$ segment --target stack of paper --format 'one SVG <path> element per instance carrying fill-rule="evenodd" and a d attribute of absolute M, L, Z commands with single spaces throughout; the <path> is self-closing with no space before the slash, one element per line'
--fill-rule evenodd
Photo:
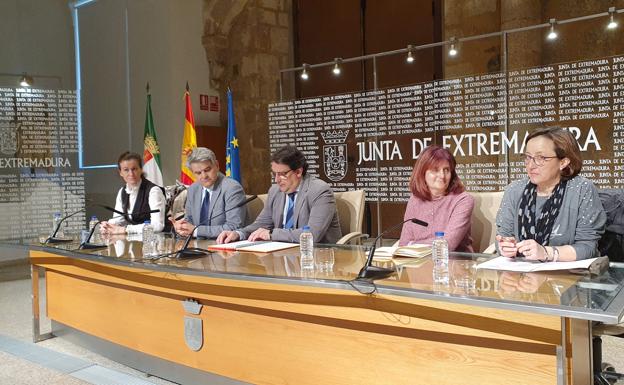
<path fill-rule="evenodd" d="M 582 269 L 587 269 L 597 258 L 566 262 L 548 262 L 542 263 L 538 261 L 530 261 L 503 257 L 501 256 L 487 261 L 477 265 L 477 269 L 487 269 L 520 272 L 529 272 L 548 271 L 559 270 Z"/>
<path fill-rule="evenodd" d="M 289 248 L 297 247 L 300 245 L 298 244 L 282 242 L 264 241 L 258 241 L 252 242 L 244 240 L 225 244 L 218 244 L 207 247 L 208 250 L 217 250 L 240 251 L 268 253 Z"/>
<path fill-rule="evenodd" d="M 384 258 L 401 257 L 416 258 L 420 258 L 425 257 L 431 254 L 431 245 L 425 244 L 413 244 L 408 246 L 386 247 L 381 247 L 376 249 L 374 256 Z"/>

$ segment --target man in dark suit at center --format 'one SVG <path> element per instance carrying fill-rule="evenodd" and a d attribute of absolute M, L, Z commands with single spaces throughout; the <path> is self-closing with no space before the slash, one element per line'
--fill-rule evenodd
<path fill-rule="evenodd" d="M 334 243 L 341 238 L 341 233 L 335 199 L 332 189 L 327 183 L 307 173 L 308 164 L 303 153 L 293 146 L 284 146 L 275 152 L 271 158 L 271 166 L 272 174 L 275 184 L 270 188 L 265 206 L 254 222 L 244 228 L 233 231 L 223 231 L 217 238 L 217 243 L 225 243 L 246 239 L 250 241 L 271 240 L 297 243 L 304 226 L 309 226 L 315 242 L 324 243 Z"/>

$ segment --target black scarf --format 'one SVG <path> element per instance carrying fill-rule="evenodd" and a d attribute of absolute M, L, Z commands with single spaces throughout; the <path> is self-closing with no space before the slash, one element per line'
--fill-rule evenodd
<path fill-rule="evenodd" d="M 562 180 L 554 189 L 551 195 L 544 204 L 538 219 L 536 221 L 536 210 L 537 186 L 529 181 L 524 190 L 521 198 L 518 216 L 518 225 L 520 233 L 520 241 L 528 239 L 533 239 L 540 245 L 545 246 L 549 244 L 551 232 L 555 221 L 558 216 L 563 201 L 567 183 L 567 180 Z"/>

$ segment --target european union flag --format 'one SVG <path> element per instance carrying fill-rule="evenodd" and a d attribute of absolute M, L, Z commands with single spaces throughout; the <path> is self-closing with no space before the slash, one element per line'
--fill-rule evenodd
<path fill-rule="evenodd" d="M 236 135 L 235 121 L 234 114 L 232 94 L 231 90 L 229 88 L 227 92 L 228 112 L 228 125 L 226 149 L 226 176 L 235 179 L 240 183 L 241 181 L 239 147 L 238 139 Z"/>

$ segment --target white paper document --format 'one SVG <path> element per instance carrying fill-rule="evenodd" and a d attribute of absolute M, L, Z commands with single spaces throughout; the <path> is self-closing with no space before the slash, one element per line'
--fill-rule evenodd
<path fill-rule="evenodd" d="M 282 242 L 266 241 L 257 241 L 253 242 L 245 240 L 224 244 L 218 244 L 207 247 L 210 250 L 216 250 L 245 251 L 252 252 L 269 253 L 274 251 L 297 247 L 299 246 L 299 244 Z"/>
<path fill-rule="evenodd" d="M 538 261 L 532 262 L 503 257 L 501 256 L 482 263 L 476 266 L 477 268 L 484 269 L 501 270 L 519 272 L 531 272 L 576 269 L 587 269 L 597 258 L 566 262 L 545 262 L 543 263 Z"/>

